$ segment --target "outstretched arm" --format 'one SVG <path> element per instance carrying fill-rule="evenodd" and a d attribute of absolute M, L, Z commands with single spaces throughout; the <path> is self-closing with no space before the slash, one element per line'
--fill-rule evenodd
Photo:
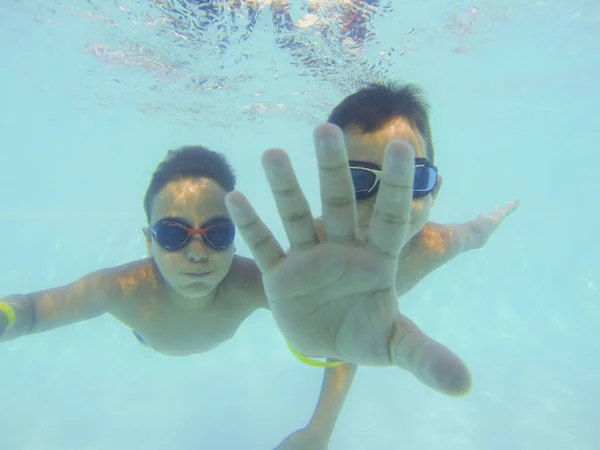
<path fill-rule="evenodd" d="M 109 311 L 116 300 L 121 296 L 122 288 L 132 283 L 131 275 L 118 276 L 118 268 L 98 271 L 87 275 L 75 282 L 64 286 L 22 295 L 13 295 L 0 300 L 0 341 L 11 340 L 27 334 L 37 333 L 93 318 Z"/>
<path fill-rule="evenodd" d="M 407 245 L 402 251 L 399 261 L 396 284 L 397 294 L 401 295 L 409 291 L 430 273 L 462 253 L 483 247 L 488 240 L 505 218 L 516 210 L 519 205 L 519 201 L 507 203 L 503 208 L 496 208 L 490 215 L 480 215 L 474 220 L 461 224 L 444 224 L 428 223 Z"/>
<path fill-rule="evenodd" d="M 327 449 L 329 441 L 333 433 L 337 420 L 354 378 L 357 366 L 353 364 L 348 363 L 325 369 L 324 377 L 318 401 L 312 417 L 306 427 L 290 434 L 275 450 L 303 450 L 307 449 L 316 450 Z"/>

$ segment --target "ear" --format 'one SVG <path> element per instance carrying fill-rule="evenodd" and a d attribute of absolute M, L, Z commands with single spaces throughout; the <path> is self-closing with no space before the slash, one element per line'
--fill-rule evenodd
<path fill-rule="evenodd" d="M 152 237 L 150 231 L 148 227 L 141 228 L 143 233 L 146 241 L 147 254 L 150 258 L 152 255 L 151 247 Z"/>
<path fill-rule="evenodd" d="M 442 186 L 443 182 L 443 180 L 442 178 L 438 173 L 437 178 L 437 182 L 435 187 L 433 191 L 432 192 L 432 207 L 435 202 L 437 196 Z"/>

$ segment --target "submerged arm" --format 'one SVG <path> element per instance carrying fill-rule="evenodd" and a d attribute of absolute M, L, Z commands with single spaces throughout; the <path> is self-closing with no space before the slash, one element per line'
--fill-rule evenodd
<path fill-rule="evenodd" d="M 109 311 L 113 301 L 118 298 L 119 285 L 127 280 L 115 278 L 113 273 L 114 269 L 107 269 L 90 274 L 73 283 L 64 286 L 22 295 L 13 295 L 0 300 L 3 305 L 0 311 L 0 316 L 4 316 L 4 320 L 0 320 L 0 341 L 4 341 L 14 339 L 24 335 L 42 332 L 70 324 L 90 319 Z"/>
<path fill-rule="evenodd" d="M 306 427 L 290 434 L 275 450 L 324 450 L 328 448 L 328 444 L 333 432 L 338 418 L 353 381 L 358 366 L 347 363 L 342 365 L 325 369 L 324 377 L 318 401 L 312 417 Z"/>
<path fill-rule="evenodd" d="M 423 229 L 413 238 L 402 252 L 399 261 L 396 284 L 397 292 L 399 296 L 409 291 L 430 273 L 453 259 L 462 253 L 483 247 L 488 240 L 505 218 L 517 209 L 519 201 L 509 203 L 502 208 L 496 208 L 494 212 L 488 215 L 479 215 L 476 219 L 460 224 L 445 224 L 427 223 Z"/>
<path fill-rule="evenodd" d="M 355 364 L 348 363 L 341 365 L 326 369 L 324 375 L 321 389 L 315 410 L 306 428 L 313 430 L 319 435 L 325 437 L 328 443 L 333 433 L 334 428 L 355 376 L 357 368 Z"/>

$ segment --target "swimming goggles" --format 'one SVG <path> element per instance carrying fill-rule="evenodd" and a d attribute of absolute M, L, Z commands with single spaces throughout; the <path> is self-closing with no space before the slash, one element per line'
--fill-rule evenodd
<path fill-rule="evenodd" d="M 234 240 L 235 234 L 235 227 L 231 220 L 224 218 L 216 218 L 202 225 L 200 229 L 195 229 L 191 227 L 186 223 L 180 220 L 171 218 L 165 218 L 156 222 L 150 229 L 152 235 L 158 244 L 166 250 L 171 251 L 175 251 L 184 248 L 192 237 L 197 234 L 201 236 L 204 243 L 213 250 L 224 250 L 228 248 Z"/>
<path fill-rule="evenodd" d="M 349 161 L 351 174 L 357 200 L 366 199 L 376 194 L 379 187 L 382 171 L 380 167 L 373 163 L 356 161 Z M 416 199 L 424 197 L 431 193 L 434 189 L 437 183 L 438 171 L 437 167 L 433 165 L 425 158 L 415 158 L 415 170 L 413 186 L 413 198 Z"/>

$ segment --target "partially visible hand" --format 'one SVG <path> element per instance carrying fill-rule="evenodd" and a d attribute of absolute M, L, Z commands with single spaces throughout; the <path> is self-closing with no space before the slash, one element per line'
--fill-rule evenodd
<path fill-rule="evenodd" d="M 328 439 L 325 437 L 307 428 L 298 430 L 291 434 L 278 446 L 273 450 L 327 450 L 328 446 Z"/>
<path fill-rule="evenodd" d="M 504 207 L 496 207 L 494 211 L 491 214 L 487 215 L 480 214 L 477 218 L 475 222 L 477 229 L 473 229 L 473 237 L 472 248 L 477 249 L 483 247 L 491 236 L 506 217 L 513 213 L 519 207 L 520 201 L 508 202 Z"/>

